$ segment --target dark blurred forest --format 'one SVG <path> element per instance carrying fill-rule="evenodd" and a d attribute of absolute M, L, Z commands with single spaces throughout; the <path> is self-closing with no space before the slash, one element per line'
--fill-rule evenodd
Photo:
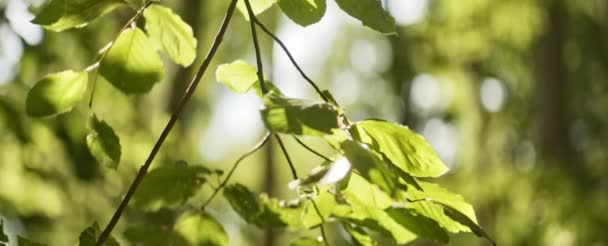
<path fill-rule="evenodd" d="M 399 35 L 382 35 L 367 28 L 337 9 L 330 0 L 323 21 L 306 28 L 298 26 L 281 14 L 275 6 L 259 16 L 288 46 L 305 71 L 323 87 L 330 89 L 354 119 L 385 118 L 408 126 L 425 136 L 450 168 L 449 173 L 436 181 L 443 186 L 464 196 L 475 208 L 480 225 L 501 245 L 608 245 L 608 122 L 608 0 L 384 0 L 383 4 L 397 20 Z M 93 63 L 97 53 L 133 14 L 132 8 L 120 9 L 83 28 L 60 33 L 46 31 L 30 22 L 44 0 L 0 0 L 0 216 L 10 235 L 22 235 L 55 245 L 74 245 L 79 232 L 93 221 L 107 222 L 179 100 L 202 58 L 197 56 L 195 64 L 187 69 L 166 63 L 165 79 L 146 95 L 128 97 L 101 79 L 97 86 L 95 109 L 120 135 L 123 152 L 120 167 L 113 171 L 97 163 L 86 147 L 87 104 L 83 102 L 70 113 L 51 119 L 33 119 L 25 115 L 25 98 L 30 87 L 44 75 L 66 69 L 83 69 Z M 152 167 L 181 160 L 226 170 L 237 158 L 263 136 L 264 128 L 257 112 L 260 102 L 253 93 L 243 96 L 235 95 L 216 82 L 210 72 L 203 81 Z M 289 198 L 295 195 L 287 188 L 289 169 L 274 142 L 243 163 L 233 179 L 275 196 Z M 224 13 L 226 1 L 191 1 L 163 1 L 192 26 L 198 39 L 198 56 L 206 52 Z M 290 97 L 310 97 L 314 95 L 271 39 L 263 35 L 261 47 L 267 76 Z M 265 232 L 245 224 L 222 199 L 217 199 L 210 209 L 223 223 L 233 245 L 282 245 L 294 235 Z M 246 23 L 242 16 L 236 16 L 212 67 L 241 58 L 256 63 Z M 304 151 L 294 152 L 293 157 L 298 170 L 304 173 L 323 160 Z M 114 233 L 119 238 L 130 221 L 144 217 L 161 220 L 164 214 L 143 214 L 127 211 Z M 450 245 L 484 245 L 488 243 L 470 234 L 451 237 Z M 329 227 L 332 245 L 347 245 L 341 230 Z M 311 145 L 328 153 L 331 147 L 310 140 Z M 204 189 L 192 199 L 201 200 L 212 191 Z M 428 241 L 416 241 L 412 245 L 435 245 Z M 300 148 L 288 138 L 287 148 Z"/>

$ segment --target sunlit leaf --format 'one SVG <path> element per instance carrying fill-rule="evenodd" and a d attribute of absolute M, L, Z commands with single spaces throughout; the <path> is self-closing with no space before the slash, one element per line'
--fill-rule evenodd
<path fill-rule="evenodd" d="M 193 34 L 192 28 L 170 9 L 165 7 L 153 4 L 145 10 L 144 15 L 146 21 L 145 28 L 151 40 L 157 44 L 163 51 L 167 53 L 170 58 L 177 63 L 185 67 L 193 63 L 196 56 L 196 51 L 197 41 Z"/>
<path fill-rule="evenodd" d="M 331 134 L 333 129 L 338 129 L 338 113 L 336 108 L 332 105 L 326 103 L 315 101 L 299 99 L 291 99 L 282 97 L 275 94 L 270 94 L 264 97 L 264 106 L 261 111 L 262 118 L 267 128 L 274 132 L 298 135 L 314 135 L 321 136 Z"/>
<path fill-rule="evenodd" d="M 278 4 L 283 12 L 293 21 L 298 24 L 302 26 L 307 26 L 315 23 L 321 20 L 325 13 L 326 9 L 326 0 L 280 0 Z"/>
<path fill-rule="evenodd" d="M 81 100 L 87 89 L 88 75 L 86 71 L 80 72 L 76 72 L 69 70 L 49 75 L 37 82 L 27 95 L 26 104 L 26 111 L 29 116 L 36 117 L 43 117 L 52 116 L 69 111 Z"/>
<path fill-rule="evenodd" d="M 229 243 L 229 239 L 223 227 L 216 219 L 205 213 L 187 213 L 179 218 L 175 225 L 171 245 L 180 246 L 227 246 Z"/>
<path fill-rule="evenodd" d="M 94 222 L 93 224 L 82 231 L 79 237 L 79 246 L 95 246 L 98 238 L 101 233 L 101 230 L 98 223 Z M 120 245 L 116 239 L 112 237 L 109 237 L 105 242 L 103 245 L 106 246 L 118 246 Z"/>
<path fill-rule="evenodd" d="M 346 157 L 350 162 L 355 170 L 356 170 L 366 179 L 370 181 L 392 196 L 397 195 L 398 182 L 398 178 L 395 174 L 380 157 L 377 153 L 369 149 L 364 145 L 354 141 L 349 140 L 342 143 L 340 147 Z"/>
<path fill-rule="evenodd" d="M 46 244 L 35 242 L 32 241 L 28 239 L 24 238 L 20 236 L 17 237 L 18 245 L 21 246 L 46 246 Z"/>
<path fill-rule="evenodd" d="M 459 211 L 471 220 L 476 223 L 476 217 L 472 206 L 463 200 L 465 199 L 460 195 L 452 193 L 445 189 L 435 184 L 424 182 L 419 182 L 424 191 L 409 189 L 407 195 L 409 200 L 414 201 L 408 203 L 407 207 L 411 208 L 420 214 L 430 218 L 436 221 L 444 228 L 450 232 L 454 233 L 463 231 L 466 232 L 471 232 L 470 228 L 455 221 L 444 213 L 444 209 L 442 203 Z"/>
<path fill-rule="evenodd" d="M 351 212 L 337 214 L 334 210 L 334 215 L 355 224 L 380 233 L 395 240 L 396 243 L 403 244 L 410 242 L 416 238 L 417 236 L 392 218 L 384 209 L 391 207 L 393 202 L 391 198 L 377 187 L 364 179 L 357 175 L 353 174 L 347 188 L 342 191 L 346 200 L 351 206 Z"/>
<path fill-rule="evenodd" d="M 211 171 L 202 166 L 190 166 L 183 162 L 179 162 L 173 164 L 165 165 L 157 168 L 149 172 L 145 177 L 134 195 L 132 204 L 137 208 L 148 211 L 154 211 L 164 207 L 175 207 L 183 204 L 201 188 L 206 181 L 205 176 L 211 174 Z"/>
<path fill-rule="evenodd" d="M 219 66 L 216 71 L 216 77 L 217 81 L 224 84 L 234 91 L 240 94 L 246 93 L 258 80 L 257 69 L 243 60 L 238 60 L 228 64 L 223 64 Z"/>
<path fill-rule="evenodd" d="M 253 13 L 257 16 L 272 6 L 276 1 L 277 0 L 249 0 Z M 244 0 L 240 0 L 237 4 L 237 6 L 238 10 L 242 13 L 246 20 L 249 20 L 249 17 L 247 9 Z"/>
<path fill-rule="evenodd" d="M 137 28 L 130 29 L 122 33 L 108 52 L 105 58 L 101 63 L 99 69 L 100 73 L 111 83 L 117 88 L 126 93 L 144 93 L 150 91 L 153 86 L 156 82 L 160 81 L 164 73 L 162 63 L 154 45 L 141 29 Z"/>
<path fill-rule="evenodd" d="M 394 164 L 402 170 L 414 176 L 421 177 L 436 177 L 445 173 L 448 169 L 438 155 L 423 137 L 415 133 L 408 128 L 400 125 L 380 120 L 365 120 L 356 123 L 356 130 L 361 140 L 369 145 L 374 149 L 384 154 Z"/>
<path fill-rule="evenodd" d="M 88 127 L 90 131 L 87 137 L 87 145 L 91 153 L 100 164 L 105 165 L 111 168 L 117 168 L 120 161 L 121 153 L 121 147 L 119 138 L 111 127 L 105 122 L 98 119 L 94 114 L 89 118 Z"/>
<path fill-rule="evenodd" d="M 446 204 L 440 203 L 443 207 L 445 215 L 465 226 L 469 227 L 477 236 L 485 238 L 490 241 L 494 246 L 496 243 L 477 223 L 477 222 L 470 218 L 470 217 L 459 210 L 452 207 Z"/>
<path fill-rule="evenodd" d="M 159 225 L 151 224 L 136 224 L 128 227 L 124 232 L 125 238 L 129 240 L 133 245 L 159 246 L 171 245 L 170 244 L 172 233 L 171 228 L 167 228 Z"/>
<path fill-rule="evenodd" d="M 353 17 L 360 20 L 362 24 L 383 33 L 395 33 L 395 21 L 393 17 L 385 10 L 383 8 L 380 0 L 336 0 L 336 2 L 341 9 Z"/>
<path fill-rule="evenodd" d="M 351 237 L 353 241 L 354 244 L 358 246 L 377 246 L 380 244 L 379 243 L 369 236 L 363 229 L 363 228 L 353 225 L 350 223 L 346 222 L 341 224 L 343 225 L 343 226 L 346 231 Z"/>
<path fill-rule="evenodd" d="M 301 237 L 290 243 L 290 246 L 326 246 L 323 242 L 313 238 L 309 237 Z"/>
<path fill-rule="evenodd" d="M 311 201 L 306 202 L 306 206 L 302 215 L 302 222 L 305 227 L 310 228 L 317 226 L 325 221 L 331 214 L 333 210 L 336 205 L 336 201 L 334 195 L 329 192 L 326 188 L 322 188 L 318 195 L 314 197 Z"/>
<path fill-rule="evenodd" d="M 416 213 L 414 210 L 405 208 L 388 208 L 386 211 L 395 221 L 403 226 L 420 237 L 430 239 L 436 240 L 443 243 L 448 243 L 449 237 L 446 231 L 435 221 L 429 218 L 422 215 Z"/>
<path fill-rule="evenodd" d="M 102 16 L 125 3 L 124 1 L 120 0 L 52 0 L 46 4 L 32 22 L 43 26 L 47 29 L 54 31 L 61 31 L 75 27 L 77 28 L 85 26 L 90 22 Z"/>
<path fill-rule="evenodd" d="M 228 201 L 233 209 L 246 221 L 251 224 L 254 224 L 260 227 L 297 227 L 301 225 L 300 216 L 302 209 L 299 204 L 291 204 L 268 198 L 265 194 L 258 196 L 246 187 L 240 184 L 235 184 L 224 187 L 224 196 Z"/>

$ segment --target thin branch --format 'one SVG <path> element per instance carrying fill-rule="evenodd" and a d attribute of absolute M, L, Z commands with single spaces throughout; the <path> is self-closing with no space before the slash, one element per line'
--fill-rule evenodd
<path fill-rule="evenodd" d="M 315 150 L 308 146 L 300 140 L 300 139 L 295 136 L 292 137 L 297 141 L 295 142 L 297 142 L 303 147 L 314 154 L 320 157 L 326 161 L 330 162 L 334 162 L 331 159 L 320 153 L 316 151 Z"/>
<path fill-rule="evenodd" d="M 141 17 L 145 9 L 151 5 L 153 1 L 147 1 L 137 12 L 129 21 L 125 23 L 106 49 L 103 52 L 99 59 L 94 65 L 90 66 L 95 68 L 95 74 L 92 83 L 92 88 L 91 95 L 89 101 L 89 108 L 92 109 L 93 103 L 94 94 L 95 92 L 97 79 L 99 75 L 99 66 L 109 52 L 109 51 L 113 46 L 122 33 L 134 23 Z M 88 72 L 88 67 L 87 70 Z"/>
<path fill-rule="evenodd" d="M 261 57 L 259 45 L 255 26 L 254 21 L 257 20 L 255 15 L 251 7 L 250 2 L 249 0 L 244 0 L 248 13 L 250 21 L 249 22 L 255 51 L 257 64 L 257 70 L 258 80 L 260 81 L 260 85 L 263 96 L 264 95 L 268 92 L 266 87 L 265 84 L 263 73 L 263 65 Z"/>
<path fill-rule="evenodd" d="M 328 238 L 325 231 L 323 224 L 325 223 L 325 220 L 322 215 L 315 201 L 311 199 L 310 199 L 317 214 L 321 220 L 322 223 L 319 225 L 322 237 L 325 245 L 328 246 L 329 246 Z"/>
<path fill-rule="evenodd" d="M 306 75 L 297 63 L 293 57 L 291 53 L 283 42 L 266 27 L 256 18 L 252 18 L 253 22 L 254 22 L 281 47 L 286 54 L 293 65 L 299 72 L 302 77 L 308 82 L 325 102 L 330 102 L 330 101 L 322 92 L 315 82 Z"/>
<path fill-rule="evenodd" d="M 208 205 L 219 192 L 227 183 L 231 177 L 241 161 L 242 161 L 247 157 L 254 153 L 262 147 L 270 139 L 271 133 L 267 133 L 261 141 L 257 144 L 250 150 L 244 154 L 235 162 L 233 166 L 230 170 L 225 178 L 222 182 L 214 191 L 210 197 L 204 202 L 202 206 L 202 210 L 204 210 L 207 205 L 208 207 Z"/>
<path fill-rule="evenodd" d="M 279 135 L 275 134 L 275 137 L 287 161 L 289 166 L 294 180 L 298 179 L 298 176 L 292 161 L 284 145 L 284 144 Z"/>
<path fill-rule="evenodd" d="M 207 55 L 199 68 L 197 73 L 191 82 L 182 98 L 152 149 L 148 157 L 142 166 L 122 201 L 104 230 L 100 235 L 96 244 L 97 246 L 101 246 L 106 240 L 122 215 L 135 191 L 142 180 L 163 143 L 178 119 L 184 107 L 192 96 L 201 79 L 223 40 L 224 35 L 227 29 L 235 9 L 238 0 L 232 0 L 226 12 L 225 16 L 217 34 L 216 35 Z"/>

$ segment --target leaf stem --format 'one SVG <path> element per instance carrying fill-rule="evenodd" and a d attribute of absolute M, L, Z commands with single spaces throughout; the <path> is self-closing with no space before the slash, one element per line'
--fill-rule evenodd
<path fill-rule="evenodd" d="M 101 246 L 107 239 L 126 208 L 131 198 L 134 194 L 138 186 L 141 182 L 155 157 L 163 143 L 178 119 L 184 107 L 192 96 L 205 72 L 223 40 L 224 35 L 232 18 L 237 2 L 237 0 L 231 0 L 222 23 L 207 54 L 197 73 L 188 87 L 179 103 L 155 144 L 145 162 L 141 167 L 138 173 L 119 206 L 113 215 L 110 221 L 104 230 L 100 235 L 97 241 L 96 245 Z"/>
<path fill-rule="evenodd" d="M 314 154 L 320 157 L 326 161 L 330 162 L 334 162 L 331 159 L 320 153 L 316 151 L 310 147 L 308 146 L 300 140 L 300 139 L 295 136 L 292 137 L 295 139 L 296 143 L 297 142 L 303 147 Z"/>
<path fill-rule="evenodd" d="M 89 108 L 92 109 L 93 105 L 93 101 L 96 85 L 97 79 L 99 75 L 99 66 L 109 52 L 109 51 L 113 46 L 116 41 L 125 30 L 141 17 L 145 9 L 151 5 L 153 1 L 147 1 L 136 13 L 129 21 L 125 23 L 117 34 L 110 43 L 107 48 L 103 52 L 101 56 L 98 61 L 87 69 L 94 67 L 95 69 L 95 74 L 92 83 L 92 88 L 91 95 L 89 101 Z"/>
<path fill-rule="evenodd" d="M 260 85 L 261 89 L 263 95 L 265 95 L 268 91 L 265 85 L 265 82 L 263 74 L 263 64 L 261 56 L 256 30 L 254 22 L 256 19 L 256 17 L 251 7 L 250 2 L 249 0 L 244 0 L 248 13 L 251 32 L 255 51 L 256 56 L 258 81 L 260 81 Z"/>
<path fill-rule="evenodd" d="M 227 175 L 218 187 L 214 189 L 214 190 L 211 196 L 204 202 L 202 206 L 202 210 L 206 209 L 205 208 L 213 199 L 225 185 L 226 185 L 230 178 L 233 174 L 240 163 L 242 161 L 247 157 L 254 153 L 262 147 L 270 139 L 271 133 L 266 133 L 262 140 L 257 144 L 250 150 L 244 154 L 235 162 L 233 166 L 230 170 Z"/>
<path fill-rule="evenodd" d="M 256 24 L 279 45 L 288 57 L 291 62 L 296 69 L 297 69 L 300 74 L 314 89 L 319 96 L 326 102 L 330 102 L 330 101 L 322 92 L 322 91 L 314 81 L 307 76 L 295 60 L 291 53 L 283 42 L 275 35 L 264 25 L 258 20 L 254 17 L 255 18 L 249 18 Z"/>
<path fill-rule="evenodd" d="M 274 135 L 287 161 L 294 180 L 298 180 L 298 176 L 292 161 L 284 145 L 284 144 L 279 135 L 275 134 Z"/>

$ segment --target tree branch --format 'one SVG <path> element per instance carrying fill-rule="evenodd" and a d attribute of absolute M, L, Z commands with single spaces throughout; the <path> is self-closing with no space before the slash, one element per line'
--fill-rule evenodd
<path fill-rule="evenodd" d="M 258 40 L 254 23 L 255 20 L 257 20 L 255 15 L 251 7 L 250 2 L 249 0 L 244 0 L 248 13 L 251 32 L 255 51 L 256 56 L 258 81 L 260 81 L 260 85 L 263 96 L 264 95 L 268 92 L 266 87 L 265 84 L 263 73 L 263 66 Z"/>
<path fill-rule="evenodd" d="M 274 134 L 277 141 L 287 161 L 294 180 L 299 178 L 298 177 L 298 176 L 292 161 L 281 139 L 277 134 Z"/>
<path fill-rule="evenodd" d="M 330 101 L 322 92 L 315 82 L 306 75 L 297 63 L 288 49 L 285 44 L 256 18 L 249 18 L 256 24 L 280 46 L 286 54 L 293 65 L 298 71 L 303 78 L 310 84 L 321 98 L 326 102 L 330 102 Z"/>
<path fill-rule="evenodd" d="M 238 0 L 232 0 L 226 12 L 225 16 L 218 32 L 215 37 L 214 41 L 207 54 L 197 73 L 188 87 L 184 95 L 155 144 L 144 164 L 143 164 L 125 196 L 106 227 L 99 237 L 96 244 L 97 246 L 101 246 L 110 235 L 113 229 L 116 225 L 121 216 L 142 180 L 163 143 L 178 119 L 185 105 L 192 96 L 201 79 L 223 40 L 224 35 L 227 29 L 235 9 Z"/>
<path fill-rule="evenodd" d="M 297 141 L 295 142 L 297 142 L 303 147 L 314 154 L 320 157 L 326 161 L 332 163 L 330 162 L 334 162 L 331 159 L 320 153 L 316 151 L 310 147 L 308 146 L 304 143 L 298 138 L 295 136 L 292 137 Z"/>

